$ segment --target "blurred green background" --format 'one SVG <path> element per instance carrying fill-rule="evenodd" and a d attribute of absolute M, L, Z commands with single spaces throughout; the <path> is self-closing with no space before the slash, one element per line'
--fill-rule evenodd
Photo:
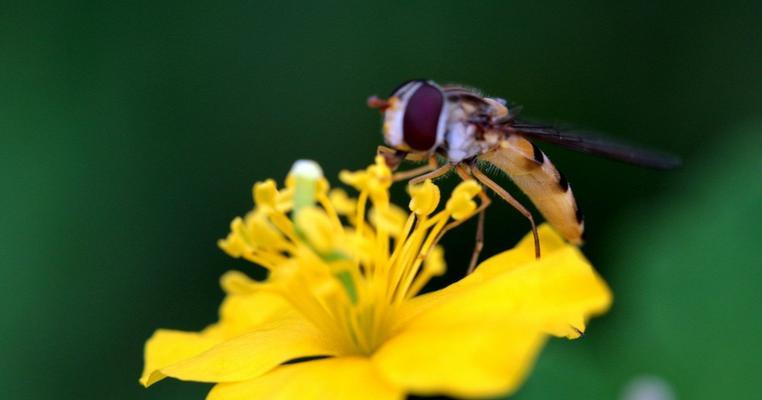
<path fill-rule="evenodd" d="M 357 169 L 369 163 L 380 140 L 380 115 L 364 106 L 368 94 L 386 94 L 402 80 L 418 77 L 472 85 L 525 106 L 525 117 L 552 122 L 567 122 L 683 155 L 685 167 L 671 172 L 650 171 L 542 146 L 572 183 L 588 222 L 587 254 L 615 290 L 615 306 L 608 315 L 592 322 L 587 337 L 573 343 L 554 339 L 544 351 L 534 373 L 515 398 L 619 398 L 637 377 L 654 377 L 681 399 L 752 398 L 759 395 L 762 265 L 758 249 L 762 235 L 762 3 L 732 0 L 721 2 L 471 2 L 375 2 L 366 4 L 281 2 L 29 2 L 0 4 L 0 305 L 0 387 L 6 399 L 201 399 L 209 386 L 168 380 L 146 390 L 138 385 L 144 340 L 158 327 L 196 330 L 215 320 L 222 294 L 217 279 L 228 268 L 253 269 L 224 255 L 214 243 L 226 234 L 230 219 L 250 209 L 250 184 L 268 177 L 282 178 L 295 158 L 317 159 L 331 178 L 342 168 Z M 525 221 L 507 206 L 497 204 L 488 211 L 486 256 L 508 247 L 529 229 Z M 473 239 L 473 223 L 447 237 L 450 280 L 464 272 Z"/>

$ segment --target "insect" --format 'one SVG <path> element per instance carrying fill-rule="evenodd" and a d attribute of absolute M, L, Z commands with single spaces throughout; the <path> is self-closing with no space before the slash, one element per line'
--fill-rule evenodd
<path fill-rule="evenodd" d="M 386 146 L 379 146 L 378 153 L 384 156 L 388 165 L 396 170 L 402 160 L 427 161 L 425 165 L 395 174 L 394 180 L 408 180 L 412 184 L 439 177 L 453 170 L 463 179 L 473 178 L 494 192 L 529 220 L 533 232 L 536 255 L 539 259 L 541 253 L 536 225 L 532 213 L 503 188 L 484 173 L 480 168 L 488 163 L 503 171 L 527 196 L 544 218 L 569 242 L 578 245 L 583 242 L 584 220 L 569 183 L 565 177 L 530 139 L 556 144 L 574 150 L 610 158 L 642 166 L 660 169 L 667 169 L 679 166 L 680 160 L 675 156 L 628 146 L 595 136 L 517 120 L 518 107 L 508 107 L 506 100 L 483 96 L 475 89 L 454 85 L 440 86 L 431 80 L 418 79 L 404 82 L 386 100 L 372 95 L 368 100 L 368 105 L 383 112 L 383 132 Z M 469 272 L 473 270 L 483 245 L 484 212 L 491 200 L 482 192 L 478 215 L 476 246 L 472 255 Z"/>

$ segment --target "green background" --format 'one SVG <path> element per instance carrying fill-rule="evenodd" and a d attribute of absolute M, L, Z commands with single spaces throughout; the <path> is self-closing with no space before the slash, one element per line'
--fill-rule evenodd
<path fill-rule="evenodd" d="M 616 303 L 609 314 L 592 322 L 586 338 L 573 342 L 553 339 L 540 358 L 536 370 L 515 398 L 617 398 L 634 377 L 657 376 L 682 399 L 751 398 L 759 395 L 762 277 L 759 251 L 762 217 L 762 2 L 718 2 L 470 2 L 390 2 L 348 3 L 254 2 L 33 2 L 0 4 L 0 386 L 4 399 L 202 399 L 208 385 L 166 381 L 146 390 L 138 385 L 144 340 L 158 327 L 196 330 L 213 321 L 222 295 L 217 279 L 226 269 L 253 269 L 216 249 L 215 240 L 226 235 L 229 220 L 250 208 L 250 184 L 270 176 L 281 180 L 295 158 L 318 160 L 331 178 L 342 168 L 357 169 L 369 163 L 380 140 L 380 115 L 364 106 L 368 94 L 386 94 L 401 81 L 416 77 L 469 84 L 524 106 L 524 115 L 535 120 L 570 123 L 680 154 L 686 165 L 676 172 L 651 171 L 542 146 L 570 180 L 587 217 L 588 243 L 583 249 L 614 289 Z M 485 255 L 494 254 L 519 239 L 529 227 L 510 207 L 498 204 L 489 209 Z M 463 273 L 473 239 L 473 223 L 446 238 L 451 280 Z"/>

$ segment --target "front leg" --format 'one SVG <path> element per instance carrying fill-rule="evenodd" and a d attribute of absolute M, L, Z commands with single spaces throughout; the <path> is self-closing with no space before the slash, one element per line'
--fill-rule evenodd
<path fill-rule="evenodd" d="M 377 154 L 383 157 L 385 161 L 387 166 L 394 172 L 399 166 L 402 160 L 406 157 L 407 153 L 403 151 L 397 150 L 380 144 L 377 148 Z"/>
<path fill-rule="evenodd" d="M 428 161 L 430 166 L 432 163 L 432 158 L 434 159 L 433 163 L 436 163 L 436 157 L 428 152 L 412 152 L 396 149 L 383 145 L 379 145 L 377 148 L 377 155 L 381 155 L 385 160 L 388 167 L 393 171 L 397 169 L 403 160 L 411 161 L 415 162 Z"/>
<path fill-rule="evenodd" d="M 395 182 L 406 180 L 420 176 L 436 170 L 439 166 L 436 156 L 430 156 L 427 164 L 422 166 L 401 172 L 394 173 L 393 180 Z"/>
<path fill-rule="evenodd" d="M 491 200 L 484 190 L 479 192 L 480 203 L 474 213 L 478 215 L 477 226 L 474 248 L 472 252 L 471 259 L 467 271 L 467 275 L 474 271 L 484 244 L 484 220 L 487 207 L 491 204 Z M 456 172 L 463 181 L 471 180 L 471 168 L 463 164 L 459 164 L 454 167 Z M 462 220 L 450 222 L 445 227 L 440 233 L 436 241 L 437 242 L 443 237 L 445 233 L 457 227 L 469 219 L 462 219 Z"/>

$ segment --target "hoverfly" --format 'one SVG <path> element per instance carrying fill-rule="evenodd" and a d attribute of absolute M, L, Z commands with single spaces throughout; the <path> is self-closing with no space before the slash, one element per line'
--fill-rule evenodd
<path fill-rule="evenodd" d="M 395 180 L 409 180 L 413 184 L 443 176 L 454 169 L 463 179 L 473 178 L 496 193 L 529 220 L 534 237 L 536 257 L 540 257 L 539 237 L 532 213 L 503 188 L 481 171 L 480 166 L 490 164 L 503 171 L 527 196 L 544 218 L 569 242 L 578 245 L 583 242 L 584 220 L 568 181 L 549 159 L 530 139 L 556 144 L 574 150 L 606 157 L 646 167 L 667 169 L 679 166 L 680 160 L 674 156 L 627 146 L 598 137 L 517 120 L 518 108 L 508 106 L 505 100 L 483 96 L 475 89 L 454 85 L 440 86 L 429 80 L 418 79 L 404 82 L 386 100 L 373 96 L 368 99 L 368 106 L 383 111 L 383 132 L 386 146 L 379 146 L 379 151 L 392 169 L 396 169 L 403 159 L 415 161 L 429 161 L 426 165 L 406 171 L 395 173 Z M 469 271 L 473 270 L 483 243 L 484 210 L 491 200 L 482 192 L 482 200 L 478 212 L 477 239 Z M 444 165 L 440 165 L 439 158 L 445 159 Z"/>

